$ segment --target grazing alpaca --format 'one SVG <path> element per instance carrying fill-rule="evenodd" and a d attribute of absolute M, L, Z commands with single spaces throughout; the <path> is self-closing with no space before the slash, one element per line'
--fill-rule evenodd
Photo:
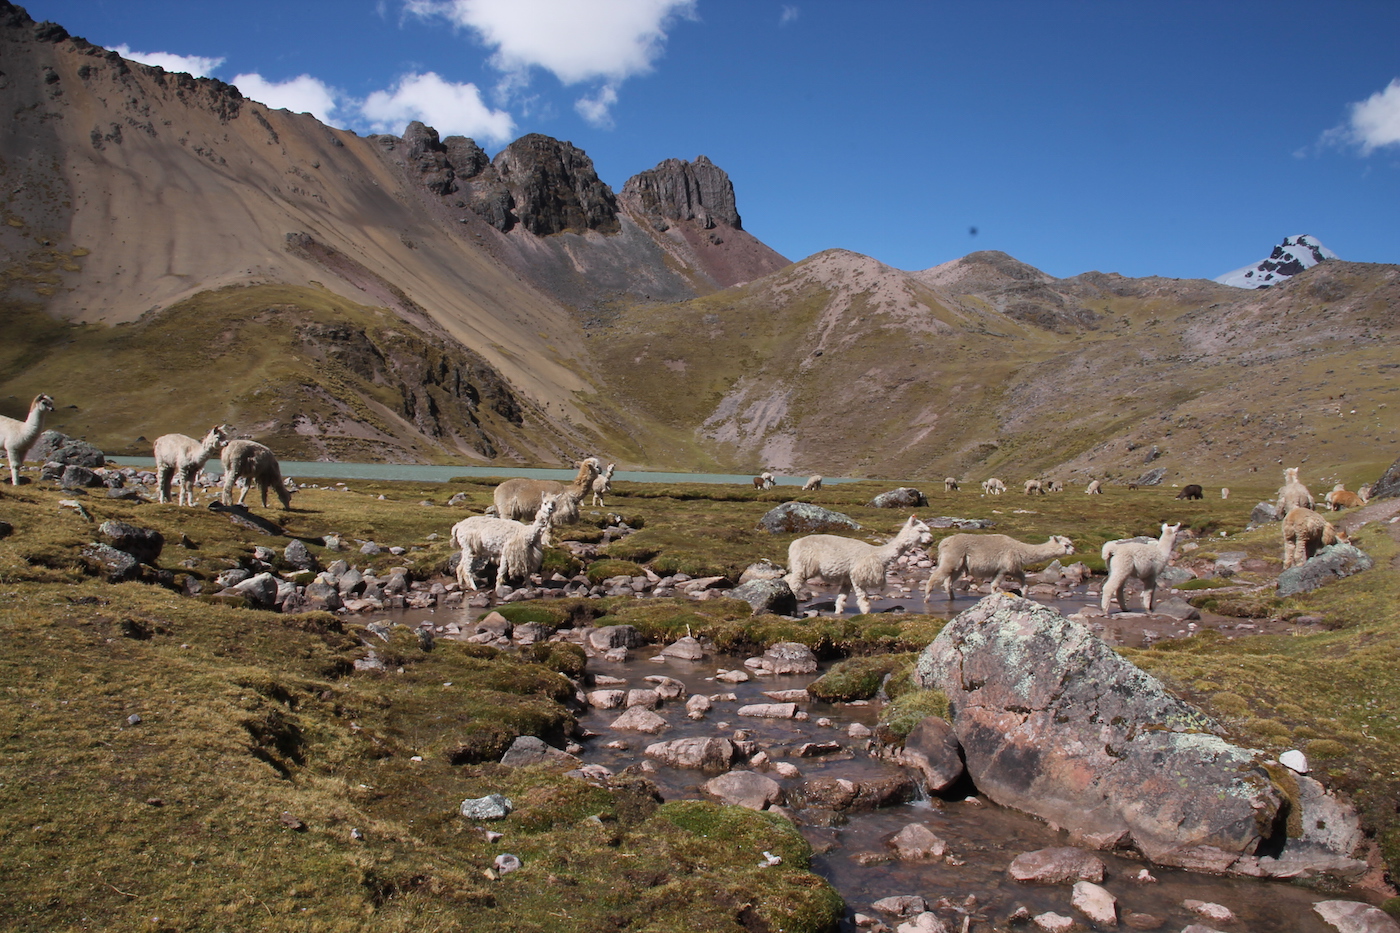
<path fill-rule="evenodd" d="M 267 496 L 269 487 L 275 491 L 284 509 L 289 509 L 292 493 L 285 485 L 277 458 L 269 448 L 257 442 L 242 439 L 229 441 L 219 454 L 224 468 L 223 490 L 221 498 L 224 505 L 230 505 L 235 484 L 239 480 L 244 480 L 245 484 L 240 490 L 237 504 L 242 505 L 248 491 L 255 483 L 260 489 L 263 508 L 268 507 Z"/>
<path fill-rule="evenodd" d="M 983 482 L 982 486 L 984 494 L 995 495 L 999 495 L 1005 492 L 1005 483 L 997 478 L 993 477 Z"/>
<path fill-rule="evenodd" d="M 1128 491 L 1132 491 L 1139 489 L 1137 482 L 1131 482 L 1127 484 Z"/>
<path fill-rule="evenodd" d="M 771 489 L 777 486 L 773 473 L 765 471 L 760 476 L 763 481 L 762 489 Z"/>
<path fill-rule="evenodd" d="M 1058 481 L 1052 480 L 1046 484 L 1045 491 L 1051 493 L 1058 493 L 1063 491 L 1063 484 Z"/>
<path fill-rule="evenodd" d="M 39 394 L 32 402 L 26 420 L 22 422 L 0 415 L 0 437 L 8 459 L 12 485 L 18 486 L 18 469 L 42 432 L 46 413 L 55 410 L 53 398 L 45 394 Z"/>
<path fill-rule="evenodd" d="M 552 496 L 556 498 L 556 504 L 549 527 L 573 523 L 578 520 L 580 505 L 584 497 L 590 493 L 594 480 L 602 471 L 601 461 L 594 456 L 580 461 L 575 478 L 567 485 L 555 480 L 520 478 L 508 479 L 497 486 L 493 495 L 498 517 L 520 521 L 532 521 L 546 498 Z M 545 547 L 553 544 L 546 529 L 544 540 Z"/>
<path fill-rule="evenodd" d="M 1101 495 L 1102 491 L 1101 482 L 1096 479 L 1089 483 L 1085 491 L 1085 495 Z"/>
<path fill-rule="evenodd" d="M 945 488 L 945 492 L 952 491 L 959 491 L 959 484 L 956 478 L 952 477 L 948 477 L 944 479 Z"/>
<path fill-rule="evenodd" d="M 208 432 L 202 441 L 177 433 L 169 434 L 158 437 L 153 444 L 158 486 L 158 501 L 164 503 L 169 502 L 172 482 L 176 473 L 181 477 L 181 487 L 176 504 L 194 506 L 194 491 L 198 474 L 208 460 L 214 456 L 227 441 L 228 433 L 232 430 L 226 425 L 217 425 Z"/>
<path fill-rule="evenodd" d="M 939 543 L 937 563 L 924 587 L 924 599 L 926 603 L 935 586 L 942 585 L 949 599 L 953 598 L 954 583 L 964 573 L 975 579 L 991 578 L 991 587 L 994 592 L 1007 576 L 1024 582 L 1024 567 L 1060 556 L 1074 554 L 1074 546 L 1068 537 L 1053 535 L 1043 544 L 1030 544 L 999 534 L 984 535 L 959 533 L 945 538 Z"/>
<path fill-rule="evenodd" d="M 479 558 L 497 563 L 497 584 L 525 581 L 542 566 L 544 542 L 559 499 L 552 495 L 543 501 L 531 524 L 487 516 L 472 516 L 457 523 L 452 527 L 450 537 L 452 545 L 462 550 L 456 573 L 458 581 L 463 587 L 475 590 L 479 588 L 472 572 L 473 563 Z"/>
<path fill-rule="evenodd" d="M 803 491 L 820 491 L 824 478 L 820 475 L 811 475 L 803 486 Z"/>
<path fill-rule="evenodd" d="M 1305 485 L 1298 480 L 1299 467 L 1284 469 L 1285 484 L 1278 491 L 1277 513 L 1281 515 L 1285 515 L 1294 508 L 1299 507 L 1310 509 L 1315 509 L 1315 500 Z"/>
<path fill-rule="evenodd" d="M 1367 498 L 1357 493 L 1346 490 L 1343 483 L 1339 483 L 1325 496 L 1325 501 L 1332 511 L 1339 511 L 1344 508 L 1358 508 L 1366 504 Z"/>
<path fill-rule="evenodd" d="M 1203 488 L 1198 484 L 1189 484 L 1181 489 L 1175 498 L 1179 500 L 1202 500 L 1204 497 Z"/>
<path fill-rule="evenodd" d="M 788 572 L 784 579 L 794 592 L 811 577 L 819 577 L 826 583 L 841 585 L 834 609 L 838 616 L 844 610 L 847 593 L 854 592 L 860 613 L 870 612 L 870 592 L 884 587 L 887 565 L 911 548 L 930 544 L 932 537 L 927 525 L 911 515 L 895 537 L 884 545 L 876 546 L 852 538 L 823 534 L 811 535 L 793 540 L 788 549 Z"/>
<path fill-rule="evenodd" d="M 1283 564 L 1285 569 L 1303 564 L 1310 559 L 1323 547 L 1350 540 L 1345 532 L 1337 529 L 1311 509 L 1296 506 L 1285 516 L 1282 527 L 1284 547 Z"/>
<path fill-rule="evenodd" d="M 1228 500 L 1230 493 L 1230 489 L 1224 486 L 1221 490 L 1221 496 L 1222 500 Z"/>
<path fill-rule="evenodd" d="M 1024 482 L 1024 491 L 1027 496 L 1036 494 L 1045 495 L 1045 490 L 1040 480 L 1036 479 L 1031 479 Z"/>
<path fill-rule="evenodd" d="M 1126 610 L 1125 591 L 1127 581 L 1131 576 L 1141 580 L 1143 585 L 1143 607 L 1150 613 L 1154 607 L 1157 577 L 1169 563 L 1174 542 L 1181 523 L 1170 525 L 1162 523 L 1160 540 L 1151 543 L 1128 540 L 1109 541 L 1104 544 L 1101 553 L 1109 572 L 1108 580 L 1102 590 L 1101 609 L 1108 613 L 1111 600 L 1116 597 L 1121 612 Z"/>
<path fill-rule="evenodd" d="M 610 494 L 612 490 L 611 481 L 615 468 L 615 463 L 609 463 L 603 472 L 592 480 L 592 504 L 597 507 L 604 507 L 605 503 L 603 499 L 603 495 Z"/>

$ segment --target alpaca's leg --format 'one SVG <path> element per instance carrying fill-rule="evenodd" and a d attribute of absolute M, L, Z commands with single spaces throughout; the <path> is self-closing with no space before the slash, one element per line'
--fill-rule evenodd
<path fill-rule="evenodd" d="M 264 479 L 258 479 L 258 485 L 260 490 L 262 505 L 265 510 L 268 506 L 268 482 Z"/>
<path fill-rule="evenodd" d="M 247 494 L 252 485 L 251 481 L 246 481 L 244 484 L 238 487 L 239 489 L 237 503 L 239 506 L 243 505 Z"/>
<path fill-rule="evenodd" d="M 860 586 L 852 584 L 852 588 L 855 596 L 859 612 L 863 614 L 869 614 L 871 607 L 871 599 L 869 594 Z"/>
<path fill-rule="evenodd" d="M 839 615 L 843 613 L 847 599 L 847 589 L 844 584 L 835 601 L 835 614 Z"/>
<path fill-rule="evenodd" d="M 232 469 L 225 469 L 222 492 L 220 497 L 223 505 L 230 506 L 233 500 L 233 490 L 236 480 Z"/>
<path fill-rule="evenodd" d="M 1143 588 L 1143 593 L 1142 598 L 1145 611 L 1152 612 L 1155 604 L 1156 577 L 1154 573 L 1142 577 Z"/>
<path fill-rule="evenodd" d="M 1110 605 L 1116 595 L 1120 611 L 1126 611 L 1123 591 L 1126 585 L 1126 572 L 1122 572 L 1110 561 L 1109 576 L 1102 590 L 1101 597 L 1101 610 L 1106 613 L 1110 612 Z"/>
<path fill-rule="evenodd" d="M 157 473 L 158 497 L 158 501 L 162 503 L 168 503 L 170 499 L 171 488 L 173 479 L 173 468 L 168 465 L 163 464 L 158 466 Z"/>
<path fill-rule="evenodd" d="M 181 468 L 181 475 L 182 484 L 177 504 L 182 506 L 186 505 L 193 507 L 195 503 L 193 491 L 197 469 L 193 471 L 186 468 Z"/>
<path fill-rule="evenodd" d="M 993 578 L 990 585 L 990 592 L 994 594 L 997 592 L 1007 573 L 1003 570 L 998 572 Z"/>

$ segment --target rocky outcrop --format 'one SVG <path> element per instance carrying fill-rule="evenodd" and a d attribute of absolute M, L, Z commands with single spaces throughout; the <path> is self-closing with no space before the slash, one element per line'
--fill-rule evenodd
<path fill-rule="evenodd" d="M 719 223 L 735 229 L 742 229 L 741 219 L 737 211 L 733 186 L 726 172 L 716 166 L 702 154 L 693 163 L 674 158 L 665 160 L 654 168 L 635 175 L 626 182 L 620 198 L 650 220 L 657 230 L 665 231 L 673 221 L 696 221 L 705 229 L 712 229 Z"/>
<path fill-rule="evenodd" d="M 598 178 L 591 159 L 582 151 L 571 144 L 540 134 L 529 134 L 510 144 L 493 159 L 492 166 L 513 197 L 515 215 L 523 227 L 537 236 L 547 236 L 564 232 L 583 233 L 589 231 L 616 233 L 621 230 L 616 198 L 611 189 Z"/>
<path fill-rule="evenodd" d="M 760 519 L 757 527 L 772 534 L 805 534 L 839 532 L 858 530 L 862 527 L 847 515 L 806 503 L 792 501 L 783 504 L 771 510 Z"/>
<path fill-rule="evenodd" d="M 1033 813 L 1101 846 L 1130 841 L 1154 862 L 1222 872 L 1276 836 L 1284 799 L 1265 770 L 1263 755 L 1233 746 L 1209 732 L 1214 723 L 1169 693 L 1159 681 L 1127 662 L 1086 628 L 1030 601 L 996 594 L 957 616 L 919 657 L 915 676 L 919 686 L 942 689 L 949 698 L 952 721 L 976 787 L 998 803 Z"/>
<path fill-rule="evenodd" d="M 1384 473 L 1378 481 L 1374 484 L 1371 499 L 1392 498 L 1400 496 L 1400 459 L 1397 459 Z"/>
<path fill-rule="evenodd" d="M 1277 592 L 1280 597 L 1286 597 L 1310 591 L 1331 582 L 1371 568 L 1374 562 L 1367 554 L 1349 543 L 1342 542 L 1325 547 L 1303 564 L 1289 568 L 1280 573 L 1277 582 Z"/>

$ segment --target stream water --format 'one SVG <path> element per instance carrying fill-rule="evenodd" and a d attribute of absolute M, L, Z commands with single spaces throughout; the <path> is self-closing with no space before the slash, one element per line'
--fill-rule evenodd
<path fill-rule="evenodd" d="M 1070 844 L 1067 835 L 1028 815 L 997 806 L 975 796 L 943 799 L 921 799 L 872 811 L 841 813 L 818 809 L 795 809 L 790 812 L 815 851 L 814 870 L 831 881 L 849 906 L 842 931 L 855 931 L 854 912 L 878 916 L 869 905 L 881 898 L 896 895 L 921 895 L 952 930 L 1011 929 L 1011 914 L 1023 907 L 1032 917 L 1048 911 L 1076 919 L 1088 929 L 1100 929 L 1072 908 L 1070 885 L 1034 886 L 1011 881 L 1006 871 L 1012 859 L 1023 852 Z M 644 762 L 666 799 L 706 798 L 702 785 L 712 774 L 667 767 L 644 757 L 644 749 L 654 742 L 701 736 L 731 737 L 740 729 L 775 761 L 796 765 L 799 775 L 787 778 L 768 772 L 789 791 L 813 778 L 843 778 L 861 783 L 895 775 L 899 766 L 868 754 L 868 740 L 848 734 L 852 723 L 873 728 L 879 717 L 881 702 L 826 704 L 811 698 L 798 704 L 806 719 L 771 720 L 737 716 L 740 706 L 773 701 L 764 692 L 804 689 L 824 671 L 803 675 L 751 675 L 749 681 L 731 685 L 714 679 L 721 669 L 743 669 L 743 658 L 716 656 L 693 661 L 660 658 L 658 649 L 642 648 L 622 662 L 590 657 L 587 674 L 621 680 L 623 689 L 651 687 L 645 677 L 658 674 L 683 682 L 687 695 L 704 694 L 717 699 L 702 721 L 687 719 L 683 696 L 658 708 L 668 728 L 657 736 L 611 729 L 621 710 L 588 710 L 579 715 L 580 726 L 590 734 L 579 757 L 615 771 Z M 1217 930 L 1259 933 L 1336 933 L 1310 909 L 1315 902 L 1333 898 L 1368 900 L 1360 890 L 1323 893 L 1296 884 L 1198 874 L 1099 852 L 1108 869 L 1104 885 L 1118 900 L 1120 927 L 1177 931 L 1195 922 Z M 899 861 L 887 841 L 911 822 L 925 825 L 948 844 L 947 860 Z M 387 614 L 391 620 L 414 626 L 429 620 L 440 628 L 454 622 L 469 633 L 471 620 L 487 610 L 461 608 Z M 1210 921 L 1194 914 L 1183 904 L 1191 899 L 1225 906 L 1236 916 L 1233 922 Z M 841 750 L 816 757 L 799 757 L 799 747 L 810 742 L 838 742 Z M 934 611 L 961 611 L 980 596 L 959 596 L 952 606 L 936 596 Z M 1091 601 L 1083 592 L 1053 604 L 1067 615 Z M 921 596 L 881 600 L 886 609 L 900 604 L 922 610 Z M 1103 621 L 1105 631 L 1134 629 L 1132 617 Z M 892 930 L 901 920 L 884 915 L 883 920 Z M 1155 881 L 1136 880 L 1145 867 Z"/>

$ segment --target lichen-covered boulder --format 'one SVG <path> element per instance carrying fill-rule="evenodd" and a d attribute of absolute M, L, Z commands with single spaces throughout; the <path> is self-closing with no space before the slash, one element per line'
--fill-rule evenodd
<path fill-rule="evenodd" d="M 1109 845 L 1129 838 L 1154 863 L 1223 872 L 1273 834 L 1283 798 L 1269 777 L 1262 754 L 1231 745 L 1210 732 L 1215 723 L 1166 691 L 1162 684 L 1118 655 L 1089 629 L 1029 600 L 998 593 L 955 617 L 919 657 L 914 678 L 920 687 L 941 689 L 949 698 L 951 722 L 964 751 L 967 768 L 977 787 L 995 802 L 1040 816 L 1097 845 Z"/>
<path fill-rule="evenodd" d="M 777 579 L 753 579 L 730 591 L 729 596 L 749 603 L 755 615 L 765 614 L 792 615 L 797 612 L 797 599 L 791 588 L 782 578 Z"/>
<path fill-rule="evenodd" d="M 1303 564 L 1284 570 L 1277 579 L 1277 592 L 1281 598 L 1313 590 L 1323 585 L 1356 573 L 1371 569 L 1373 561 L 1367 554 L 1349 543 L 1340 543 L 1324 547 Z"/>
<path fill-rule="evenodd" d="M 861 526 L 852 519 L 844 514 L 807 503 L 791 501 L 782 504 L 771 510 L 760 519 L 757 528 L 772 534 L 806 534 L 839 532 L 859 530 Z"/>
<path fill-rule="evenodd" d="M 913 508 L 924 507 L 928 505 L 927 497 L 920 491 L 911 487 L 901 487 L 896 489 L 882 493 L 874 497 L 867 506 L 877 508 Z"/>

